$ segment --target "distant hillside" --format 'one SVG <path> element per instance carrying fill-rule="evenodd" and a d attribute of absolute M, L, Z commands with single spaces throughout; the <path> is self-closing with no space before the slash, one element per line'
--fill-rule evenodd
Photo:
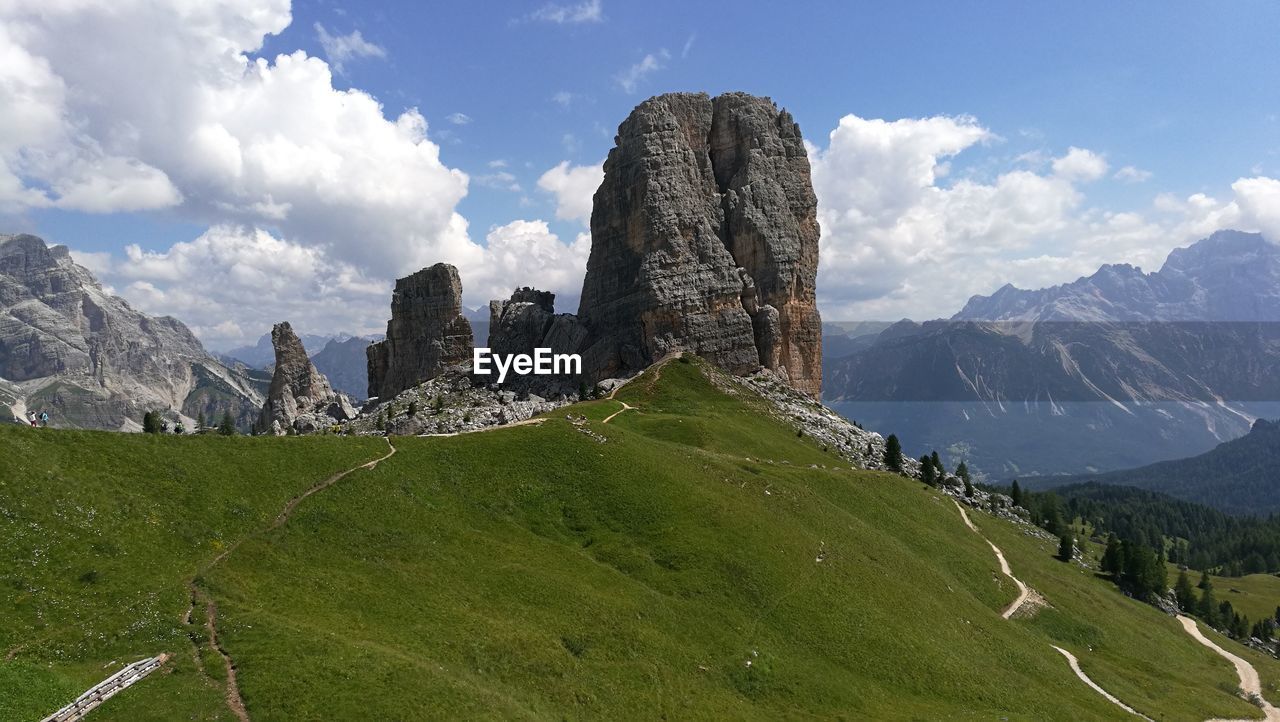
<path fill-rule="evenodd" d="M 1007 286 L 990 297 L 975 297 L 950 320 L 896 324 L 845 358 L 829 360 L 824 396 L 845 414 L 870 427 L 898 433 L 918 453 L 937 448 L 955 463 L 962 457 L 978 472 L 998 478 L 1105 472 L 1199 453 L 1246 433 L 1253 418 L 1280 415 L 1280 248 L 1257 234 L 1223 231 L 1172 253 L 1160 271 L 1148 274 L 1130 266 L 1108 266 L 1076 282 L 1032 292 Z"/>
<path fill-rule="evenodd" d="M 1031 488 L 1042 489 L 1090 481 L 1111 485 L 1131 486 L 1160 492 L 1176 498 L 1199 503 L 1231 514 L 1264 516 L 1280 512 L 1280 433 L 1280 421 L 1257 420 L 1248 434 L 1220 445 L 1208 452 L 1193 457 L 1157 463 L 1133 469 L 1099 474 L 1026 480 Z"/>
<path fill-rule="evenodd" d="M 328 340 L 319 351 L 311 354 L 311 360 L 319 371 L 326 376 L 334 388 L 358 400 L 368 398 L 368 371 L 367 350 L 373 337 L 350 337 L 343 340 L 336 338 Z"/>
<path fill-rule="evenodd" d="M 1057 541 L 1029 534 L 1029 528 L 971 509 L 975 532 L 940 491 L 893 474 L 858 471 L 793 427 L 754 392 L 694 360 L 651 370 L 610 398 L 577 404 L 534 424 L 443 438 L 150 437 L 0 428 L 0 458 L 20 460 L 14 475 L 0 479 L 0 512 L 0 537 L 9 540 L 0 565 L 0 719 L 39 719 L 103 676 L 113 662 L 169 652 L 166 669 L 110 700 L 96 715 L 108 719 L 226 719 L 226 660 L 234 664 L 236 689 L 253 719 L 778 719 L 782 718 L 1123 720 L 1127 715 L 1077 678 L 1053 644 L 1074 652 L 1093 681 L 1155 719 L 1245 718 L 1257 710 L 1234 694 L 1238 679 L 1230 665 L 1198 644 L 1170 616 L 1125 596 L 1081 567 L 1054 559 Z M 1018 595 L 983 536 L 1000 545 L 1014 571 L 1052 605 L 1008 621 L 1000 613 Z M 304 499 L 283 519 L 278 510 L 331 474 L 389 452 L 396 454 Z M 1224 639 L 1270 680 L 1280 676 L 1280 665 Z"/>
<path fill-rule="evenodd" d="M 1058 497 L 1063 518 L 1069 520 L 1078 518 L 1091 526 L 1101 536 L 1112 533 L 1145 546 L 1158 546 L 1162 539 L 1168 540 L 1166 554 L 1170 562 L 1187 565 L 1196 570 L 1214 570 L 1233 577 L 1248 574 L 1280 572 L 1280 517 L 1257 518 L 1233 516 L 1203 504 L 1179 499 L 1157 491 L 1090 481 L 1057 487 L 1050 491 Z M 1037 510 L 1043 519 L 1049 492 L 1026 491 L 1023 505 Z"/>

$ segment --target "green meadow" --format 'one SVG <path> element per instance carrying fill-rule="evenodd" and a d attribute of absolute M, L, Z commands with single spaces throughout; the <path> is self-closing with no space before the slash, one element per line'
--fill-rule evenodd
<path fill-rule="evenodd" d="M 240 695 L 253 719 L 777 719 L 781 718 L 1091 720 L 1129 717 L 1079 681 L 1050 643 L 1072 650 L 1095 681 L 1153 719 L 1262 716 L 1237 696 L 1234 671 L 1153 608 L 1126 598 L 1086 569 L 1054 560 L 1056 545 L 979 511 L 970 515 L 1049 605 L 1030 616 L 1004 620 L 999 612 L 1017 594 L 982 537 L 966 528 L 950 499 L 916 481 L 854 469 L 771 415 L 764 402 L 694 359 L 653 368 L 616 395 L 549 413 L 543 423 L 444 438 L 394 438 L 395 454 L 371 470 L 359 470 L 301 502 L 284 524 L 268 528 L 287 501 L 335 473 L 386 454 L 383 438 L 169 438 L 0 428 L 0 590 L 0 647 L 13 655 L 0 663 L 0 719 L 39 719 L 123 663 L 165 651 L 173 656 L 165 668 L 103 705 L 93 719 L 234 719 L 224 701 L 225 672 L 203 633 L 203 606 L 188 625 L 189 582 L 216 603 L 218 641 L 234 662 Z M 1273 661 L 1254 656 L 1265 680 L 1278 679 Z M 637 407 L 602 423 L 621 402 Z"/>

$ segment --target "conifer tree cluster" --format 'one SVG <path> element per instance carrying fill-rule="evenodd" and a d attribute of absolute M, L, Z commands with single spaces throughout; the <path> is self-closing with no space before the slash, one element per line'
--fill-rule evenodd
<path fill-rule="evenodd" d="M 1280 608 L 1277 609 L 1275 618 L 1266 618 L 1251 624 L 1249 619 L 1234 609 L 1230 601 L 1217 601 L 1212 582 L 1207 572 L 1202 572 L 1199 583 L 1194 588 L 1185 569 L 1180 572 L 1174 587 L 1177 604 L 1184 613 L 1196 616 L 1210 626 L 1220 630 L 1235 639 L 1256 638 L 1265 642 L 1271 640 L 1275 636 L 1277 624 L 1280 619 Z"/>
<path fill-rule="evenodd" d="M 899 440 L 895 434 L 890 434 L 886 440 L 884 455 L 884 463 L 887 469 L 899 473 L 903 473 L 903 454 L 901 445 Z"/>
<path fill-rule="evenodd" d="M 1109 574 L 1121 589 L 1136 598 L 1145 600 L 1164 594 L 1168 588 L 1167 571 L 1163 555 L 1148 547 L 1126 540 L 1120 540 L 1113 534 L 1109 538 L 1102 560 L 1101 567 L 1103 572 Z"/>

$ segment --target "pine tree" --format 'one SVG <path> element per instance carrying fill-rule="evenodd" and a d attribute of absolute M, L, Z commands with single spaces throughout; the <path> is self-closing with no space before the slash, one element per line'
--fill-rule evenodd
<path fill-rule="evenodd" d="M 1207 571 L 1202 571 L 1202 574 L 1197 586 L 1203 590 L 1212 587 L 1209 575 Z M 1277 614 L 1280 615 L 1280 606 L 1277 609 Z"/>
<path fill-rule="evenodd" d="M 588 392 L 587 387 L 585 381 L 580 381 L 579 386 L 578 397 L 579 401 L 583 401 L 587 400 L 588 396 Z"/>
<path fill-rule="evenodd" d="M 407 410 L 407 415 L 411 417 L 417 416 L 418 408 L 416 399 L 410 401 Z"/>
<path fill-rule="evenodd" d="M 971 482 L 967 478 L 964 481 L 964 493 L 967 498 L 973 498 L 974 494 L 974 488 Z"/>
<path fill-rule="evenodd" d="M 229 409 L 224 414 L 218 428 L 218 433 L 224 436 L 234 436 L 237 432 L 234 418 Z"/>
<path fill-rule="evenodd" d="M 936 472 L 933 466 L 931 458 L 927 455 L 923 455 L 920 460 L 921 466 L 921 477 L 923 482 L 931 486 L 936 486 L 937 483 Z"/>
<path fill-rule="evenodd" d="M 1016 506 L 1023 506 L 1023 494 L 1018 482 L 1015 478 L 1012 483 L 1011 492 L 1012 503 Z"/>
<path fill-rule="evenodd" d="M 1066 563 L 1074 557 L 1075 541 L 1071 533 L 1067 532 L 1060 537 L 1060 543 L 1058 553 L 1058 558 Z"/>
<path fill-rule="evenodd" d="M 1198 605 L 1198 616 L 1207 624 L 1212 627 L 1217 627 L 1218 611 L 1218 606 L 1214 594 L 1212 585 L 1211 584 L 1203 588 Z"/>
<path fill-rule="evenodd" d="M 956 470 L 956 476 L 966 482 L 966 484 L 970 482 L 970 474 L 966 462 L 962 460 Z"/>
<path fill-rule="evenodd" d="M 142 423 L 143 433 L 154 434 L 159 433 L 159 426 L 156 419 L 156 414 L 148 410 L 144 415 Z"/>
<path fill-rule="evenodd" d="M 895 434 L 890 434 L 886 440 L 886 444 L 884 454 L 884 465 L 890 470 L 896 472 L 901 473 L 903 469 L 903 457 L 901 445 Z"/>
<path fill-rule="evenodd" d="M 1196 608 L 1197 601 L 1194 590 L 1185 569 L 1180 572 L 1175 587 L 1175 595 L 1179 607 L 1183 612 L 1192 613 Z"/>
<path fill-rule="evenodd" d="M 1123 571 L 1123 561 L 1121 545 L 1116 535 L 1114 533 L 1109 536 L 1105 551 L 1101 561 L 1101 570 L 1105 573 L 1118 577 Z"/>
<path fill-rule="evenodd" d="M 199 411 L 196 423 L 196 432 L 199 433 L 204 431 L 206 426 L 206 418 L 203 411 Z"/>
<path fill-rule="evenodd" d="M 938 453 L 935 449 L 931 455 L 931 460 L 939 478 L 943 478 L 946 474 L 946 470 L 940 459 Z"/>

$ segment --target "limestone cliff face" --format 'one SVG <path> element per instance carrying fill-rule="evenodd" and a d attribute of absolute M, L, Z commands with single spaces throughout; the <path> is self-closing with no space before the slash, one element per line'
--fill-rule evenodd
<path fill-rule="evenodd" d="M 710 154 L 725 214 L 721 235 L 738 265 L 745 269 L 755 284 L 757 309 L 746 308 L 753 318 L 756 344 L 763 366 L 785 372 L 793 386 L 815 397 L 821 392 L 821 320 L 816 308 L 816 282 L 820 232 L 816 217 L 816 196 L 812 187 L 810 166 L 798 126 L 786 110 L 778 111 L 769 100 L 734 92 L 715 98 Z"/>
<path fill-rule="evenodd" d="M 592 242 L 578 316 L 589 335 L 583 353 L 585 366 L 597 379 L 639 369 L 676 350 L 695 352 L 731 372 L 744 375 L 765 366 L 780 373 L 796 388 L 816 397 L 821 387 L 821 333 L 815 298 L 819 232 L 809 166 L 797 124 L 768 99 L 733 92 L 713 99 L 705 94 L 669 94 L 646 100 L 623 122 L 605 165 L 605 178 L 595 197 L 591 222 Z"/>
<path fill-rule="evenodd" d="M 437 264 L 397 280 L 392 299 L 391 314 L 385 340 L 370 345 L 367 351 L 368 357 L 369 396 L 386 399 L 437 376 L 448 367 L 470 362 L 473 343 L 472 328 L 462 312 L 462 288 L 457 269 L 449 264 Z"/>
<path fill-rule="evenodd" d="M 275 357 L 273 376 L 257 425 L 258 431 L 280 435 L 291 429 L 301 432 L 317 430 L 328 423 L 355 418 L 356 411 L 344 396 L 334 391 L 325 376 L 319 372 L 309 358 L 301 341 L 287 321 L 273 326 L 271 334 Z"/>
<path fill-rule="evenodd" d="M 264 398 L 254 379 L 213 359 L 187 327 L 172 317 L 151 317 L 136 310 L 119 297 L 109 294 L 88 270 L 76 264 L 65 246 L 49 246 L 38 236 L 0 234 L 0 375 L 11 387 L 9 406 L 49 412 L 53 425 L 86 428 L 136 430 L 145 411 L 159 411 L 173 418 L 182 415 L 216 420 L 229 411 L 246 429 L 256 416 Z"/>

